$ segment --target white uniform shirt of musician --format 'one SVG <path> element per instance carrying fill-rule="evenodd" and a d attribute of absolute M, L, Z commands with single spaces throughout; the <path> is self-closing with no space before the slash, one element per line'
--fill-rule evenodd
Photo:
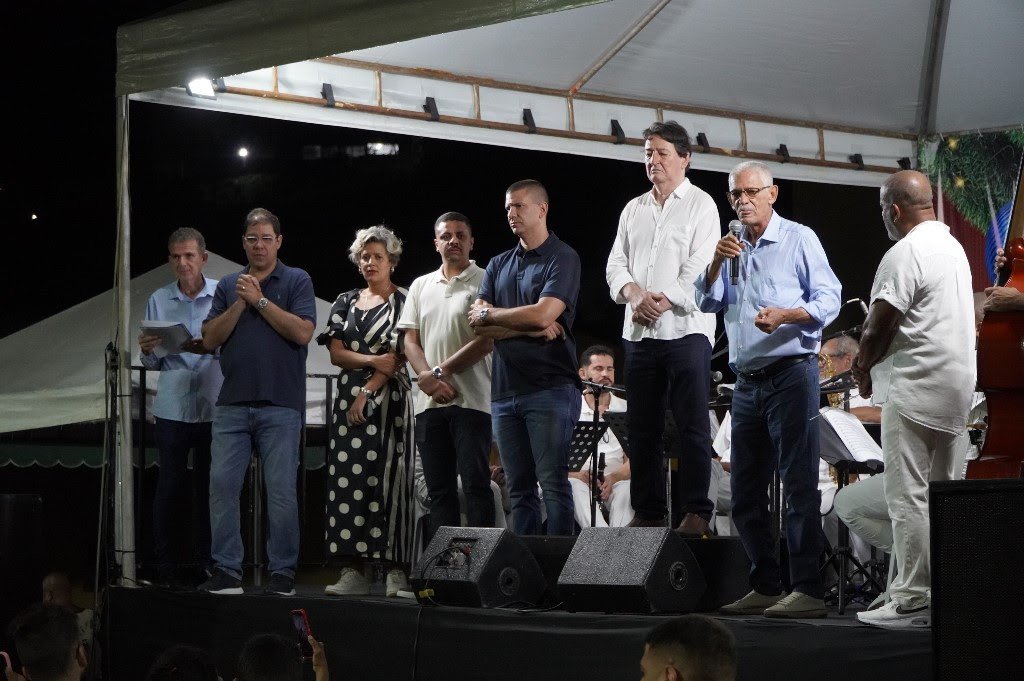
<path fill-rule="evenodd" d="M 615 483 L 608 501 L 608 518 L 607 522 L 598 508 L 595 527 L 621 527 L 627 525 L 632 519 L 634 514 L 630 499 L 630 479 L 625 479 Z M 624 465 L 625 459 L 624 451 L 610 427 L 598 442 L 598 453 L 604 455 L 605 466 L 604 474 L 609 475 L 616 472 Z M 591 527 L 591 489 L 582 481 L 577 478 L 570 477 L 569 481 L 571 486 L 576 520 L 581 527 Z M 626 413 L 627 402 L 611 393 L 610 403 L 606 411 Z M 580 421 L 593 421 L 593 410 L 584 398 L 582 402 Z M 580 470 L 589 471 L 593 465 L 589 457 Z"/>

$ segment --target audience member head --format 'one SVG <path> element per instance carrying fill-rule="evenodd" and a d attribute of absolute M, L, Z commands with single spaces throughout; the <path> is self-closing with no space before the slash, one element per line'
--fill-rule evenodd
<path fill-rule="evenodd" d="M 48 574 L 42 579 L 42 602 L 47 603 L 51 603 L 68 608 L 73 608 L 71 596 L 71 581 L 65 573 L 56 571 Z"/>
<path fill-rule="evenodd" d="M 206 651 L 196 647 L 180 645 L 175 645 L 164 651 L 151 666 L 147 675 L 147 681 L 221 681 L 213 657 Z"/>
<path fill-rule="evenodd" d="M 87 664 L 86 652 L 80 641 L 79 627 L 76 616 L 68 608 L 52 603 L 37 603 L 20 613 L 10 624 L 9 636 L 14 643 L 27 681 L 62 681 L 79 679 Z"/>
<path fill-rule="evenodd" d="M 734 637 L 723 624 L 706 616 L 690 614 L 666 621 L 654 627 L 646 637 L 644 654 L 641 661 L 642 681 L 734 681 L 736 676 L 736 652 Z"/>
<path fill-rule="evenodd" d="M 236 672 L 236 681 L 302 681 L 302 659 L 299 648 L 295 642 L 276 634 L 259 634 L 252 637 L 245 643 L 239 656 Z"/>

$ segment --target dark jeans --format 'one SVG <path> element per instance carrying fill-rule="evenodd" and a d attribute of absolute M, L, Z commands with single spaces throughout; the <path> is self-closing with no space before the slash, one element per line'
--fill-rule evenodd
<path fill-rule="evenodd" d="M 494 499 L 490 485 L 489 455 L 491 440 L 491 417 L 487 412 L 455 406 L 425 409 L 415 417 L 415 438 L 430 499 L 430 524 L 425 541 L 429 542 L 437 528 L 443 526 L 457 527 L 461 524 L 457 477 L 461 477 L 463 491 L 466 499 L 467 522 L 469 527 L 493 527 L 495 523 Z"/>
<path fill-rule="evenodd" d="M 768 493 L 775 471 L 779 470 L 786 502 L 785 528 L 789 557 L 790 580 L 793 590 L 820 598 L 823 592 L 819 569 L 823 540 L 819 514 L 820 494 L 818 490 L 819 424 L 813 418 L 818 415 L 819 391 L 818 367 L 811 355 L 807 360 L 760 380 L 737 379 L 732 404 L 731 480 L 733 521 L 752 564 L 750 578 L 752 588 L 769 596 L 782 590 L 781 572 L 772 537 Z"/>
<path fill-rule="evenodd" d="M 646 339 L 639 341 L 624 341 L 631 477 L 630 491 L 633 508 L 642 518 L 655 519 L 667 515 L 663 438 L 666 410 L 671 412 L 679 432 L 679 495 L 684 513 L 694 513 L 709 520 L 714 506 L 708 498 L 711 459 L 708 402 L 710 387 L 710 344 L 704 335 L 692 334 L 679 339 L 668 340 Z"/>
<path fill-rule="evenodd" d="M 512 531 L 520 535 L 538 535 L 541 529 L 540 501 L 537 492 L 538 482 L 542 490 L 547 517 L 547 534 L 571 536 L 574 532 L 575 522 L 571 491 L 568 479 L 568 452 L 573 430 L 581 411 L 581 394 L 576 385 L 567 384 L 548 389 L 520 395 L 492 402 L 492 423 L 506 477 L 512 508 Z"/>
<path fill-rule="evenodd" d="M 211 564 L 211 543 L 209 501 L 209 485 L 211 454 L 211 422 L 189 423 L 156 418 L 155 438 L 159 451 L 159 472 L 153 507 L 153 545 L 156 561 L 159 566 L 168 567 L 181 562 L 175 550 L 176 537 L 182 526 L 188 527 L 188 522 L 183 522 L 179 503 L 187 484 L 187 466 L 189 450 L 193 450 L 193 483 L 191 492 L 193 560 L 205 567 Z"/>

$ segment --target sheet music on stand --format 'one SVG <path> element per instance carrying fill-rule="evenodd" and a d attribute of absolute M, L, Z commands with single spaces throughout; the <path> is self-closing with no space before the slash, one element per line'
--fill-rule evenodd
<path fill-rule="evenodd" d="M 820 458 L 834 466 L 841 461 L 852 461 L 860 463 L 876 462 L 881 463 L 883 459 L 881 448 L 870 435 L 859 420 L 852 414 L 844 410 L 830 407 L 821 408 L 820 428 L 821 436 L 821 444 Z"/>
<path fill-rule="evenodd" d="M 592 420 L 578 421 L 574 427 L 568 453 L 568 469 L 573 472 L 580 471 L 595 449 L 596 441 L 603 436 L 610 425 L 605 420 L 595 424 Z"/>
<path fill-rule="evenodd" d="M 618 411 L 606 411 L 603 416 L 604 420 L 608 422 L 619 443 L 626 455 L 630 457 L 627 418 L 626 412 Z M 680 440 L 677 427 L 671 412 L 665 411 L 665 426 L 663 434 L 663 449 L 665 458 L 678 458 L 679 444 Z"/>

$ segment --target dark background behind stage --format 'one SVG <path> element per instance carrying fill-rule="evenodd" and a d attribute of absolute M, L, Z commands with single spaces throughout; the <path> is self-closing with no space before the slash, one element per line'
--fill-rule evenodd
<path fill-rule="evenodd" d="M 361 282 L 345 255 L 355 229 L 374 223 L 387 223 L 406 241 L 406 253 L 394 279 L 403 285 L 438 264 L 430 239 L 433 219 L 446 210 L 464 211 L 474 222 L 478 263 L 514 245 L 503 216 L 503 190 L 513 181 L 531 176 L 547 184 L 552 196 L 550 225 L 581 254 L 584 270 L 576 332 L 581 344 L 596 339 L 613 342 L 620 336 L 622 308 L 611 303 L 604 280 L 604 264 L 623 204 L 648 188 L 637 147 L 635 163 L 486 146 L 133 103 L 131 109 L 132 274 L 137 275 L 165 262 L 165 238 L 173 228 L 189 224 L 202 230 L 212 251 L 241 261 L 240 228 L 246 211 L 260 204 L 281 216 L 285 236 L 281 259 L 311 272 L 318 297 L 329 299 Z M 9 115 L 0 162 L 0 224 L 4 225 L 9 282 L 13 286 L 0 319 L 0 338 L 108 289 L 112 282 L 115 236 L 114 121 L 114 36 L 117 23 L 146 16 L 173 3 L 162 0 L 127 3 L 4 3 L 0 16 L 9 40 L 3 41 L 12 83 L 5 104 Z M 780 180 L 779 213 L 814 227 L 844 288 L 844 299 L 867 296 L 875 266 L 889 244 L 879 217 L 876 189 Z M 723 226 L 733 217 L 724 200 L 726 175 L 692 170 L 690 179 L 718 200 Z M 398 156 L 349 157 L 347 149 L 379 141 L 399 144 Z M 833 326 L 834 330 L 860 323 L 862 314 L 850 305 Z M 251 153 L 244 161 L 236 153 L 241 145 Z"/>

